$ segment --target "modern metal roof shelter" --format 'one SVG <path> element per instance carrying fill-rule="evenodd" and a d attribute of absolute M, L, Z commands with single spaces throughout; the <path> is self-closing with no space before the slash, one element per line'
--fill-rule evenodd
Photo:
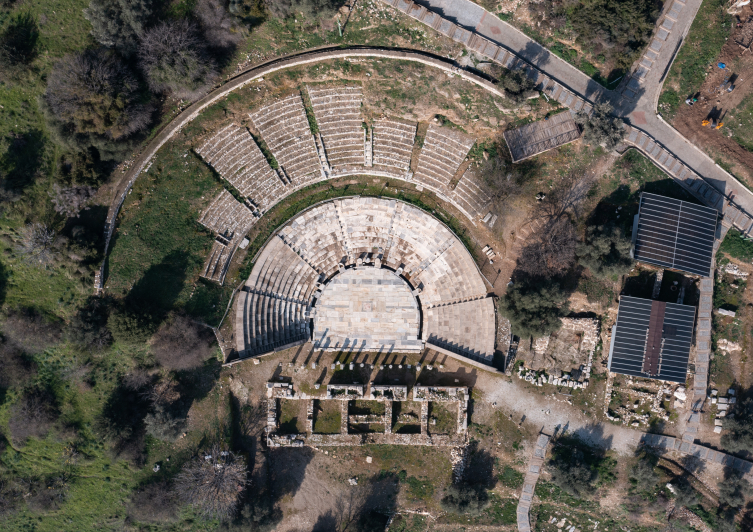
<path fill-rule="evenodd" d="M 634 244 L 634 256 L 636 260 L 705 277 L 710 275 L 713 256 L 713 248 L 716 231 L 718 212 L 714 209 L 670 198 L 648 193 L 641 193 L 637 230 L 633 232 Z"/>
<path fill-rule="evenodd" d="M 566 111 L 553 116 L 546 120 L 541 120 L 504 132 L 504 137 L 510 150 L 513 162 L 515 163 L 541 153 L 577 140 L 581 134 L 579 127 L 573 119 L 574 113 Z"/>
<path fill-rule="evenodd" d="M 695 316 L 695 307 L 632 297 L 622 296 L 620 300 L 617 322 L 614 326 L 608 364 L 609 371 L 632 376 L 650 378 L 685 384 Z"/>

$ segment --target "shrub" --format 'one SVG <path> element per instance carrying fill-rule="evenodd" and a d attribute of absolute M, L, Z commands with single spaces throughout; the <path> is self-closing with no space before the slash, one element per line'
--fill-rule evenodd
<path fill-rule="evenodd" d="M 523 69 L 515 69 L 517 70 L 508 71 L 504 73 L 499 77 L 498 86 L 502 87 L 506 96 L 514 102 L 520 104 L 525 101 L 528 97 L 534 94 L 535 83 L 526 73 Z"/>
<path fill-rule="evenodd" d="M 156 92 L 169 94 L 174 97 L 192 101 L 209 91 L 217 76 L 214 62 L 209 55 L 195 25 L 185 20 L 163 22 L 144 33 L 139 50 L 139 56 L 141 67 L 145 74 L 151 89 Z"/>
<path fill-rule="evenodd" d="M 12 17 L 5 31 L 2 36 L 2 54 L 4 61 L 12 65 L 27 64 L 34 60 L 38 54 L 39 28 L 36 16 L 29 11 L 22 13 L 18 13 Z"/>
<path fill-rule="evenodd" d="M 171 315 L 155 335 L 152 348 L 158 362 L 163 366 L 172 370 L 184 370 L 201 366 L 213 353 L 214 336 L 211 330 L 194 322 L 184 315 Z"/>
<path fill-rule="evenodd" d="M 720 251 L 729 255 L 734 258 L 748 262 L 753 260 L 753 241 L 745 239 L 741 233 L 732 227 L 727 233 L 719 248 Z"/>
<path fill-rule="evenodd" d="M 592 483 L 595 479 L 595 474 L 586 462 L 583 451 L 577 448 L 567 447 L 566 449 L 558 452 L 555 448 L 554 456 L 550 462 L 550 465 L 554 466 L 551 471 L 552 477 L 552 482 L 563 490 L 576 498 L 580 498 L 586 495 L 592 489 Z"/>
<path fill-rule="evenodd" d="M 264 0 L 265 5 L 274 18 L 286 19 L 297 13 L 303 13 L 306 18 L 329 18 L 333 17 L 339 8 L 344 4 L 343 0 Z"/>
<path fill-rule="evenodd" d="M 54 406 L 54 399 L 47 391 L 33 390 L 23 394 L 21 398 L 11 409 L 11 414 L 8 424 L 13 440 L 18 444 L 23 444 L 29 437 L 42 438 L 48 433 L 56 419 L 56 410 Z"/>
<path fill-rule="evenodd" d="M 92 29 L 91 33 L 98 42 L 104 46 L 116 49 L 126 56 L 136 52 L 139 38 L 143 33 L 147 23 L 152 14 L 152 0 L 91 0 L 88 8 L 84 10 L 85 17 L 91 23 Z"/>
<path fill-rule="evenodd" d="M 72 318 L 70 326 L 66 329 L 66 335 L 69 341 L 83 348 L 99 350 L 109 346 L 112 341 L 112 335 L 110 331 L 107 327 L 108 317 L 108 308 L 106 303 L 101 298 L 95 297 L 91 297 L 85 306 L 80 309 L 76 315 Z"/>
<path fill-rule="evenodd" d="M 23 350 L 11 340 L 7 339 L 0 339 L 0 403 L 2 403 L 2 391 L 15 385 L 22 385 L 35 374 L 36 367 L 32 360 L 24 354 Z"/>
<path fill-rule="evenodd" d="M 723 419 L 725 431 L 722 436 L 721 441 L 722 446 L 727 450 L 734 453 L 743 452 L 753 453 L 753 398 L 749 397 L 745 397 L 740 401 L 735 409 L 735 417 L 728 416 Z"/>
<path fill-rule="evenodd" d="M 157 523 L 173 521 L 177 518 L 177 506 L 176 501 L 170 488 L 165 482 L 157 482 L 142 487 L 136 490 L 132 496 L 131 501 L 127 509 L 128 516 L 135 521 L 142 523 Z"/>
<path fill-rule="evenodd" d="M 107 326 L 115 340 L 127 344 L 137 345 L 145 343 L 152 335 L 155 329 L 155 322 L 153 317 L 147 314 L 123 308 L 112 310 L 107 322 Z"/>
<path fill-rule="evenodd" d="M 681 476 L 673 480 L 671 484 L 674 489 L 675 495 L 675 502 L 676 506 L 683 506 L 687 508 L 694 506 L 698 503 L 698 495 L 696 491 L 689 480 L 683 476 Z"/>
<path fill-rule="evenodd" d="M 530 279 L 517 280 L 500 301 L 500 312 L 510 320 L 513 333 L 522 338 L 543 336 L 556 330 L 561 326 L 560 317 L 566 313 L 566 294 L 557 282 L 549 279 L 540 281 L 534 281 Z"/>
<path fill-rule="evenodd" d="M 441 499 L 440 504 L 443 510 L 458 514 L 463 514 L 471 516 L 478 516 L 490 503 L 489 497 L 486 489 L 482 486 L 463 483 L 449 485 L 445 492 L 445 496 Z"/>
<path fill-rule="evenodd" d="M 198 512 L 206 517 L 227 520 L 235 513 L 239 498 L 247 483 L 247 475 L 245 459 L 218 445 L 213 445 L 210 449 L 185 463 L 180 472 L 176 475 L 174 483 L 174 493 L 178 499 L 184 501 L 195 508 Z"/>
<path fill-rule="evenodd" d="M 630 256 L 631 241 L 625 236 L 618 226 L 591 226 L 587 228 L 585 241 L 576 246 L 576 255 L 580 265 L 589 269 L 591 273 L 599 277 L 604 278 L 623 275 L 631 269 L 634 263 Z"/>
<path fill-rule="evenodd" d="M 581 111 L 576 115 L 575 120 L 583 129 L 583 133 L 582 138 L 587 144 L 603 146 L 606 150 L 612 150 L 621 142 L 625 135 L 625 131 L 622 127 L 623 123 L 621 119 L 611 116 L 612 107 L 608 102 L 594 105 L 593 111 L 590 118 L 585 112 Z"/>
<path fill-rule="evenodd" d="M 46 318 L 34 309 L 21 309 L 10 313 L 2 325 L 2 329 L 8 343 L 28 354 L 33 354 L 41 352 L 59 342 L 61 338 L 61 329 L 59 324 Z"/>

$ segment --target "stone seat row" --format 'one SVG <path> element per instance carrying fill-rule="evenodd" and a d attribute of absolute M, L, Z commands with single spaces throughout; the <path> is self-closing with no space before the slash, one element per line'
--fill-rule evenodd
<path fill-rule="evenodd" d="M 281 298 L 293 300 L 304 303 L 309 301 L 320 278 L 320 274 L 299 256 L 279 238 L 273 238 L 265 248 L 263 252 L 257 260 L 258 266 L 254 268 L 251 275 L 245 284 L 248 290 L 270 295 L 275 295 Z"/>
<path fill-rule="evenodd" d="M 277 347 L 308 339 L 310 335 L 309 321 L 307 317 L 307 307 L 297 302 L 288 301 L 270 296 L 248 292 L 241 292 L 237 307 L 243 311 L 242 320 L 249 325 L 243 332 L 244 337 L 242 341 L 246 355 L 250 356 L 271 351 Z"/>
<path fill-rule="evenodd" d="M 197 152 L 205 161 L 214 167 L 217 172 L 244 196 L 248 198 L 262 213 L 269 209 L 281 197 L 287 194 L 288 185 L 282 181 L 279 175 L 270 167 L 261 151 L 247 130 L 231 124 L 219 132 L 200 147 Z M 230 161 L 238 161 L 238 163 L 227 163 Z"/>
<path fill-rule="evenodd" d="M 309 95 L 314 115 L 321 135 L 324 148 L 330 166 L 336 169 L 340 166 L 349 165 L 364 165 L 364 148 L 365 132 L 361 115 L 363 94 L 361 86 L 350 86 L 335 88 L 326 88 L 308 86 L 307 91 Z"/>
<path fill-rule="evenodd" d="M 311 134 L 300 94 L 295 94 L 282 99 L 276 103 L 261 108 L 250 114 L 251 120 L 267 143 L 276 160 L 284 169 L 296 186 L 322 178 L 322 171 L 313 138 Z"/>
<path fill-rule="evenodd" d="M 428 331 L 427 342 L 433 345 L 480 362 L 491 363 L 494 355 L 493 349 L 495 334 L 495 313 L 493 300 L 489 298 L 484 298 L 438 307 L 434 307 L 424 310 L 424 330 Z"/>
<path fill-rule="evenodd" d="M 423 305 L 428 307 L 442 304 L 442 303 L 477 297 L 485 295 L 487 290 L 475 267 L 469 268 L 471 264 L 462 258 L 467 252 L 456 239 L 451 246 L 427 268 L 420 273 L 419 278 L 424 287 L 421 297 Z"/>
<path fill-rule="evenodd" d="M 472 138 L 446 128 L 441 128 L 432 124 L 428 129 L 422 150 L 419 155 L 418 164 L 414 178 L 418 181 L 422 182 L 435 189 L 444 190 L 450 183 L 459 167 L 465 159 L 475 140 Z"/>

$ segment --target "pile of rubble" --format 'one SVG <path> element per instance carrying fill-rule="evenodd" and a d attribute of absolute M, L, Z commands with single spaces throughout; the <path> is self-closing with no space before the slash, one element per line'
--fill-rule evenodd
<path fill-rule="evenodd" d="M 561 372 L 560 370 L 551 370 L 553 373 L 539 372 L 527 369 L 521 365 L 518 369 L 518 378 L 523 379 L 537 386 L 541 386 L 548 384 L 577 389 L 582 389 L 588 386 L 589 380 L 577 380 L 575 376 L 571 376 L 570 374 Z"/>
<path fill-rule="evenodd" d="M 724 266 L 723 270 L 722 268 L 717 271 L 721 274 L 725 273 L 730 275 L 737 279 L 747 279 L 749 273 L 741 271 L 737 265 L 733 263 L 729 263 Z"/>
<path fill-rule="evenodd" d="M 613 387 L 608 387 L 605 402 L 607 406 L 606 411 L 606 417 L 611 421 L 619 422 L 627 426 L 638 427 L 642 425 L 648 425 L 653 415 L 668 423 L 671 415 L 663 406 L 664 401 L 671 401 L 672 397 L 676 397 L 675 407 L 682 406 L 687 398 L 685 386 L 680 386 L 673 390 L 671 385 L 664 384 L 660 386 L 656 392 L 645 392 L 628 388 L 619 389 L 631 398 L 632 407 L 621 406 L 610 410 L 617 415 L 612 415 L 608 406 L 614 393 Z M 635 409 L 649 403 L 649 411 L 639 415 Z M 633 385 L 632 379 L 627 383 Z"/>
<path fill-rule="evenodd" d="M 736 404 L 736 393 L 734 389 L 730 388 L 727 393 L 727 397 L 722 397 L 718 395 L 718 390 L 712 389 L 709 396 L 711 403 L 716 405 L 717 409 L 714 421 L 714 432 L 718 434 L 722 433 L 723 421 L 724 418 L 730 418 L 734 417 L 734 413 L 727 413 L 732 405 Z"/>

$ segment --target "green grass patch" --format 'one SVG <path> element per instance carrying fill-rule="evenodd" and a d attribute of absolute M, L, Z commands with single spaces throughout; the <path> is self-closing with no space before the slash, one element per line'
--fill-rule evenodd
<path fill-rule="evenodd" d="M 699 91 L 706 77 L 707 68 L 714 63 L 731 31 L 733 17 L 726 12 L 727 4 L 726 0 L 704 0 L 700 7 L 682 47 L 676 57 L 665 82 L 665 87 L 659 99 L 660 110 L 671 118 L 688 95 Z"/>
<path fill-rule="evenodd" d="M 404 481 L 407 487 L 407 491 L 410 497 L 414 499 L 428 500 L 434 495 L 435 489 L 431 482 L 426 478 L 418 478 L 411 476 Z"/>
<path fill-rule="evenodd" d="M 506 487 L 513 489 L 519 488 L 522 484 L 524 480 L 524 474 L 520 472 L 506 464 L 503 468 L 501 472 L 498 476 L 499 481 Z"/>
<path fill-rule="evenodd" d="M 717 252 L 726 254 L 733 258 L 747 262 L 753 261 L 753 241 L 747 239 L 737 230 L 733 228 L 730 228 L 720 246 Z"/>
<path fill-rule="evenodd" d="M 341 424 L 341 402 L 337 400 L 316 400 L 314 407 L 314 415 L 313 432 L 323 434 L 336 434 L 340 432 Z"/>
<path fill-rule="evenodd" d="M 429 406 L 429 432 L 436 434 L 451 434 L 456 432 L 457 426 L 457 410 L 453 411 L 448 405 L 436 402 L 432 402 Z"/>

